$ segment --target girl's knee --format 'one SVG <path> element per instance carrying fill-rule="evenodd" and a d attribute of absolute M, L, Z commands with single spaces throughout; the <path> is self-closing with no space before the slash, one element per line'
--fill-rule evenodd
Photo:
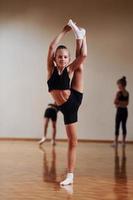
<path fill-rule="evenodd" d="M 48 122 L 46 122 L 45 125 L 46 128 L 48 128 Z"/>
<path fill-rule="evenodd" d="M 52 124 L 53 129 L 56 129 L 56 123 L 54 121 Z"/>
<path fill-rule="evenodd" d="M 48 126 L 49 122 L 49 119 L 47 118 L 45 118 L 44 121 L 45 126 Z"/>
<path fill-rule="evenodd" d="M 72 148 L 76 147 L 78 142 L 77 139 L 69 139 L 69 146 Z"/>

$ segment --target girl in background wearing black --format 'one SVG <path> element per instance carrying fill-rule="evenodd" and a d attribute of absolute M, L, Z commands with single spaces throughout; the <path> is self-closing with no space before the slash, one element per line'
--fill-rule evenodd
<path fill-rule="evenodd" d="M 127 107 L 129 103 L 129 93 L 126 89 L 127 81 L 126 82 L 126 77 L 123 77 L 117 81 L 117 85 L 119 90 L 118 91 L 115 98 L 114 103 L 116 107 L 117 111 L 116 109 L 115 127 L 115 140 L 113 146 L 117 147 L 118 144 L 119 134 L 120 125 L 122 124 L 122 130 L 123 136 L 122 143 L 124 147 L 126 143 L 126 139 L 127 131 L 126 124 L 128 116 L 128 111 Z"/>

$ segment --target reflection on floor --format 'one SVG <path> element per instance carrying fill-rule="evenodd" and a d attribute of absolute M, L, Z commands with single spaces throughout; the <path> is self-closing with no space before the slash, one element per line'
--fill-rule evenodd
<path fill-rule="evenodd" d="M 1 160 L 0 165 L 0 199 L 3 200 L 64 200 L 133 200 L 133 145 L 127 145 L 126 149 L 120 145 L 118 149 L 114 149 L 109 146 L 109 144 L 85 143 L 79 143 L 77 151 L 77 166 L 75 172 L 75 181 L 73 186 L 60 187 L 59 182 L 63 179 L 66 172 L 66 167 L 67 143 L 60 142 L 53 148 L 49 142 L 45 143 L 40 149 L 36 142 L 8 141 L 0 141 L 0 156 Z"/>

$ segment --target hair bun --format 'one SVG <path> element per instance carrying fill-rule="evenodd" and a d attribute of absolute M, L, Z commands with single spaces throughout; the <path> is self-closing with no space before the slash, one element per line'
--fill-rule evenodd
<path fill-rule="evenodd" d="M 123 78 L 118 79 L 117 84 L 120 84 L 125 87 L 127 85 L 127 81 L 125 76 L 121 77 Z"/>
<path fill-rule="evenodd" d="M 121 78 L 124 80 L 126 80 L 126 77 L 124 76 Z"/>

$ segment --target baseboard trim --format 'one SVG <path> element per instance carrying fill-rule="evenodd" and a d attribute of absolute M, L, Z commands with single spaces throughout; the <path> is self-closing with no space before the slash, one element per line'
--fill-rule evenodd
<path fill-rule="evenodd" d="M 35 141 L 39 141 L 40 138 L 11 138 L 5 137 L 7 138 L 2 137 L 1 136 L 0 141 L 25 141 L 30 142 L 31 140 L 31 142 Z M 111 143 L 114 141 L 112 140 L 104 140 L 96 139 L 98 140 L 94 139 L 78 139 L 78 142 L 87 143 Z M 55 139 L 59 142 L 67 142 L 67 139 Z M 128 144 L 133 144 L 133 141 L 127 141 Z M 50 141 L 49 137 L 47 140 Z"/>

